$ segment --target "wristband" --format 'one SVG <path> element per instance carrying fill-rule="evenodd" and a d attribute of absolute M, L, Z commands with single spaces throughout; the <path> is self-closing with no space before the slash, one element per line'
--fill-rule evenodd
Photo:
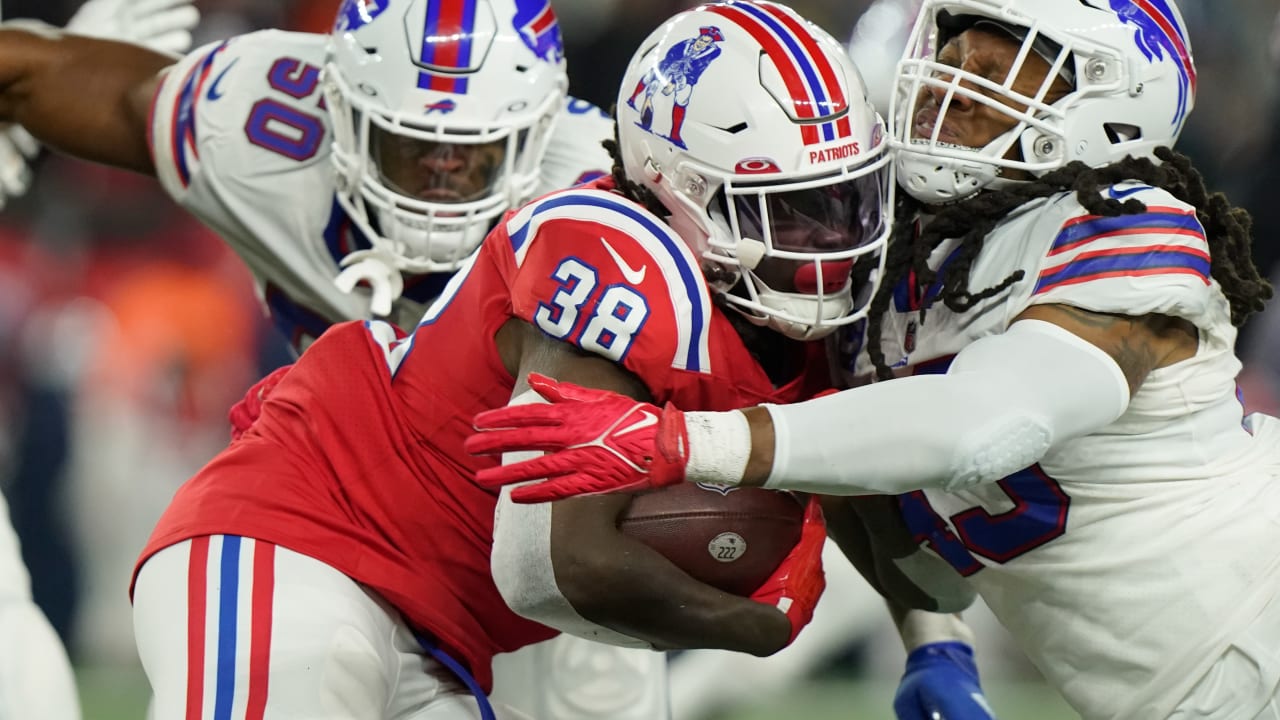
<path fill-rule="evenodd" d="M 899 631 L 905 648 L 908 653 L 924 645 L 941 642 L 954 641 L 960 642 L 972 647 L 974 643 L 974 636 L 972 631 L 959 615 L 948 613 L 939 613 L 913 609 L 907 611 L 899 625 Z"/>
<path fill-rule="evenodd" d="M 687 463 L 685 472 L 687 481 L 724 485 L 737 485 L 741 483 L 751 452 L 751 439 L 749 423 L 744 413 L 737 411 L 723 412 L 685 412 L 684 417 L 689 445 Z"/>

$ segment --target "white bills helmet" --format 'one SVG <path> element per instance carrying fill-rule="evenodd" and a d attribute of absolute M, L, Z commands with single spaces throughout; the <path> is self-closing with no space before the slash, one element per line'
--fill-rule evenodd
<path fill-rule="evenodd" d="M 1129 157 L 1152 157 L 1156 146 L 1173 146 L 1194 103 L 1197 78 L 1186 27 L 1173 0 L 925 0 L 901 63 L 889 117 L 901 186 L 926 204 L 956 201 L 1008 181 L 1001 175 L 1016 169 L 1037 177 L 1076 160 L 1097 168 Z M 939 62 L 937 54 L 951 38 L 972 27 L 1004 35 L 1021 45 L 1006 76 L 988 77 Z M 947 115 L 974 112 L 973 107 L 1003 116 L 1012 127 L 978 148 L 955 140 Z M 1049 67 L 1043 82 L 1032 93 L 1018 93 L 1012 86 L 1028 59 L 1041 58 Z M 1065 80 L 1071 89 L 1056 100 L 1049 91 L 1058 79 Z"/>
<path fill-rule="evenodd" d="M 798 339 L 814 339 L 865 316 L 878 270 L 865 286 L 852 279 L 851 267 L 882 265 L 892 206 L 889 156 L 880 118 L 866 99 L 863 82 L 841 44 L 788 8 L 774 3 L 735 1 L 705 5 L 674 16 L 646 39 L 628 65 L 616 106 L 623 165 L 628 177 L 652 190 L 671 214 L 669 223 L 702 260 L 707 281 L 722 299 L 754 322 Z"/>
<path fill-rule="evenodd" d="M 531 198 L 538 183 L 540 166 L 554 120 L 564 101 L 567 81 L 558 24 L 548 0 L 344 0 L 331 36 L 325 72 L 325 100 L 334 125 L 333 163 L 338 175 L 338 201 L 373 245 L 373 255 L 395 270 L 417 273 L 454 271 L 481 241 L 495 220 L 506 210 Z"/>

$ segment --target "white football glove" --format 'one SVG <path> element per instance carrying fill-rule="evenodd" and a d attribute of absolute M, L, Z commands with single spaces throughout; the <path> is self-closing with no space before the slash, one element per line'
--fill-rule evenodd
<path fill-rule="evenodd" d="M 105 39 L 132 42 L 160 52 L 180 54 L 190 49 L 192 42 L 191 31 L 199 21 L 199 13 L 190 0 L 87 0 L 74 15 L 65 28 L 68 32 Z M 32 174 L 28 162 L 40 152 L 39 142 L 19 125 L 0 128 L 0 209 L 4 206 L 6 199 L 21 196 L 29 187 Z M 39 31 L 39 26 L 33 25 L 27 29 Z"/>
<path fill-rule="evenodd" d="M 12 125 L 0 129 L 0 208 L 3 208 L 6 198 L 22 196 L 30 186 L 31 172 L 28 161 L 36 156 L 40 149 L 39 142 L 20 126 Z"/>
<path fill-rule="evenodd" d="M 69 32 L 98 38 L 131 42 L 162 52 L 182 54 L 191 48 L 192 40 L 191 31 L 199 21 L 199 13 L 190 0 L 89 0 L 84 3 L 64 28 Z"/>

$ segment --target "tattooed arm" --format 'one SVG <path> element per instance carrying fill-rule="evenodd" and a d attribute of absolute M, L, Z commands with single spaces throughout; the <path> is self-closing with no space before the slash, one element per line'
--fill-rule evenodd
<path fill-rule="evenodd" d="M 1151 371 L 1193 357 L 1198 347 L 1198 334 L 1196 328 L 1188 321 L 1163 315 L 1130 316 L 1096 313 L 1065 305 L 1041 305 L 1028 308 L 1014 320 L 1040 320 L 1054 324 L 1095 345 L 1113 358 L 1125 376 L 1131 394 L 1138 389 Z"/>

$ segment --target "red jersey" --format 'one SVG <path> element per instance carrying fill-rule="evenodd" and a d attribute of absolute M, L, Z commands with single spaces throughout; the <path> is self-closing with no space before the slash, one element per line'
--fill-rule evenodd
<path fill-rule="evenodd" d="M 556 631 L 513 614 L 491 580 L 489 565 L 496 492 L 475 485 L 474 474 L 498 460 L 470 456 L 462 449 L 476 412 L 507 405 L 514 385 L 492 339 L 512 316 L 528 321 L 549 335 L 620 363 L 646 383 L 658 403 L 669 401 L 686 410 L 726 410 L 764 402 L 795 402 L 829 386 L 821 343 L 811 343 L 805 373 L 782 388 L 775 388 L 722 312 L 713 305 L 696 260 L 682 240 L 655 216 L 611 191 L 607 180 L 546 196 L 504 218 L 407 338 L 384 322 L 348 322 L 333 326 L 310 347 L 269 396 L 255 425 L 185 484 L 161 519 L 138 563 L 172 543 L 209 534 L 240 535 L 274 543 L 324 562 L 384 596 L 416 628 L 427 631 L 468 665 L 486 691 L 491 683 L 491 656 L 551 637 Z"/>

